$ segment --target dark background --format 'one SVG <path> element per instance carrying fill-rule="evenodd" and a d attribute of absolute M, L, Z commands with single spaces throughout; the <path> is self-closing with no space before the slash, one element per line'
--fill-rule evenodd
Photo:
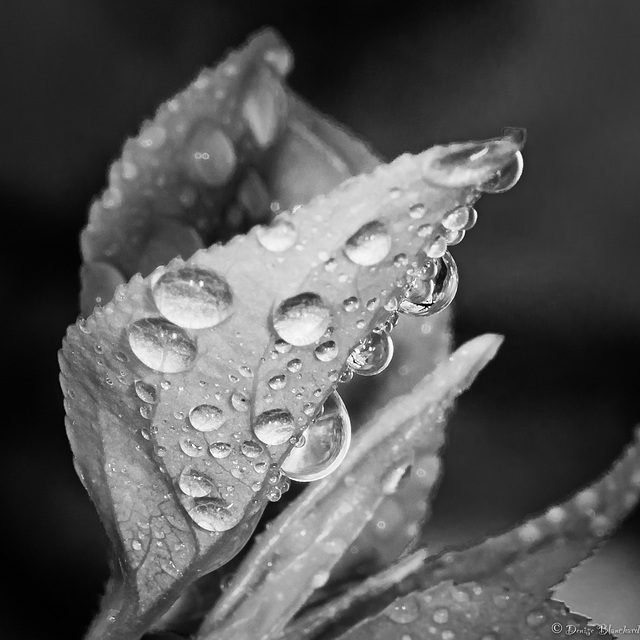
<path fill-rule="evenodd" d="M 462 273 L 455 321 L 459 339 L 489 330 L 506 334 L 500 355 L 461 402 L 454 421 L 433 528 L 434 540 L 460 539 L 505 526 L 590 481 L 618 455 L 637 419 L 637 377 L 640 340 L 640 212 L 640 2 L 598 0 L 318 1 L 56 0 L 2 0 L 0 7 L 0 197 L 3 226 L 2 350 L 5 373 L 0 478 L 3 565 L 0 628 L 2 638 L 80 637 L 90 619 L 107 572 L 105 543 L 97 517 L 74 472 L 64 430 L 56 357 L 65 328 L 77 315 L 79 253 L 77 240 L 91 197 L 104 186 L 107 164 L 118 155 L 121 144 L 158 105 L 259 26 L 274 25 L 297 54 L 291 85 L 318 107 L 351 127 L 388 158 L 439 142 L 496 136 L 506 124 L 528 128 L 524 178 L 513 192 L 480 201 L 480 221 L 468 239 L 453 251 Z M 612 542 L 590 572 L 582 569 L 573 593 L 578 607 L 613 624 L 640 624 L 640 615 L 622 611 L 640 600 L 640 550 L 637 515 Z M 595 602 L 607 593 L 611 602 L 596 612 Z"/>

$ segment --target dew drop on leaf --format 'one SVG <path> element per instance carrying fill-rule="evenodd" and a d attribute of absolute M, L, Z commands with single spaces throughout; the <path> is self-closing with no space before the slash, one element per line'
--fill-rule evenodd
<path fill-rule="evenodd" d="M 154 404 L 157 400 L 157 392 L 155 386 L 142 380 L 137 380 L 134 385 L 135 391 L 139 399 L 146 403 L 150 404 Z"/>
<path fill-rule="evenodd" d="M 320 338 L 328 328 L 331 318 L 331 312 L 320 296 L 314 293 L 306 292 L 290 298 L 282 302 L 275 310 L 273 316 L 273 327 L 282 340 L 296 346 L 303 346 L 311 344 Z"/>
<path fill-rule="evenodd" d="M 233 392 L 230 401 L 233 408 L 240 412 L 247 412 L 249 409 L 249 401 L 247 397 L 243 394 L 239 392 Z"/>
<path fill-rule="evenodd" d="M 258 227 L 256 229 L 256 236 L 260 244 L 269 251 L 274 252 L 282 252 L 291 248 L 295 243 L 297 239 L 297 233 L 293 224 L 287 220 L 277 218 L 271 225 Z"/>
<path fill-rule="evenodd" d="M 447 252 L 438 260 L 426 262 L 425 271 L 414 279 L 400 304 L 399 309 L 402 313 L 417 316 L 428 316 L 433 315 L 447 308 L 454 298 L 457 291 L 459 280 L 457 266 L 451 254 Z"/>
<path fill-rule="evenodd" d="M 319 361 L 324 362 L 329 362 L 336 358 L 338 354 L 338 349 L 336 343 L 333 341 L 327 341 L 320 344 L 315 350 L 315 356 Z"/>
<path fill-rule="evenodd" d="M 261 454 L 263 450 L 260 444 L 254 441 L 246 440 L 241 445 L 241 451 L 243 455 L 247 458 L 252 459 L 257 457 Z"/>
<path fill-rule="evenodd" d="M 208 432 L 218 429 L 223 423 L 225 418 L 221 409 L 215 406 L 207 404 L 203 404 L 193 407 L 189 412 L 189 423 L 197 430 L 203 432 Z"/>
<path fill-rule="evenodd" d="M 350 354 L 347 360 L 347 365 L 354 373 L 364 376 L 371 376 L 379 374 L 387 368 L 392 360 L 394 351 L 393 342 L 388 332 L 372 331 L 369 335 L 356 346 Z"/>
<path fill-rule="evenodd" d="M 294 434 L 295 430 L 294 420 L 291 414 L 287 410 L 281 409 L 272 409 L 263 412 L 256 418 L 253 427 L 254 432 L 257 438 L 262 442 L 268 445 L 277 445 L 284 444 Z"/>
<path fill-rule="evenodd" d="M 524 164 L 522 153 L 517 151 L 514 156 L 513 160 L 497 173 L 497 175 L 489 181 L 481 186 L 481 190 L 486 193 L 495 194 L 502 193 L 512 188 L 519 180 L 523 172 Z"/>
<path fill-rule="evenodd" d="M 208 531 L 226 531 L 232 528 L 238 523 L 241 513 L 235 514 L 230 510 L 230 505 L 224 500 L 220 498 L 205 498 L 198 501 L 192 508 L 188 509 L 189 515 L 198 526 Z"/>
<path fill-rule="evenodd" d="M 380 263 L 388 254 L 391 248 L 391 238 L 384 224 L 378 221 L 374 221 L 364 225 L 352 236 L 348 239 L 344 250 L 346 255 L 353 263 L 363 266 L 370 266 Z"/>
<path fill-rule="evenodd" d="M 215 442 L 210 445 L 209 450 L 212 456 L 217 459 L 223 459 L 229 456 L 231 452 L 232 448 L 230 444 L 225 442 Z"/>
<path fill-rule="evenodd" d="M 135 322 L 130 326 L 128 336 L 129 344 L 133 352 L 142 363 L 154 370 L 166 373 L 174 373 L 183 371 L 191 366 L 197 355 L 197 349 L 195 343 L 184 330 L 167 320 L 160 318 L 145 318 Z"/>
<path fill-rule="evenodd" d="M 419 612 L 419 608 L 413 596 L 410 596 L 398 602 L 389 610 L 388 615 L 394 622 L 401 624 L 407 624 L 413 622 L 418 618 Z"/>
<path fill-rule="evenodd" d="M 190 267 L 183 267 L 174 271 L 168 271 L 159 278 L 153 287 L 153 298 L 158 309 L 167 319 L 181 327 L 196 329 L 208 328 L 217 325 L 232 314 L 233 297 L 227 281 L 213 272 L 205 269 Z"/>
<path fill-rule="evenodd" d="M 181 473 L 178 480 L 178 487 L 187 495 L 194 498 L 204 497 L 210 494 L 214 488 L 214 483 L 210 478 L 192 467 L 187 466 Z"/>
<path fill-rule="evenodd" d="M 231 177 L 235 170 L 237 162 L 236 153 L 232 142 L 226 134 L 212 122 L 205 121 L 198 124 L 194 128 L 186 145 L 185 152 L 185 161 L 187 172 L 192 179 L 211 187 L 217 187 L 226 183 Z"/>
<path fill-rule="evenodd" d="M 442 222 L 444 228 L 451 231 L 456 231 L 465 230 L 472 217 L 470 212 L 472 207 L 465 206 L 457 208 L 446 215 Z"/>
<path fill-rule="evenodd" d="M 200 444 L 196 441 L 188 437 L 180 439 L 180 447 L 183 452 L 190 457 L 201 457 L 205 455 L 205 448 Z"/>
<path fill-rule="evenodd" d="M 281 469 L 289 478 L 301 482 L 311 482 L 325 477 L 334 471 L 342 462 L 348 451 L 351 439 L 351 422 L 345 405 L 338 393 L 334 391 L 324 403 L 322 413 L 314 420 L 304 432 L 297 446 L 293 448 L 282 464 Z"/>
<path fill-rule="evenodd" d="M 440 258 L 446 254 L 447 250 L 447 242 L 445 236 L 436 236 L 431 242 L 425 251 L 428 258 L 435 259 Z"/>

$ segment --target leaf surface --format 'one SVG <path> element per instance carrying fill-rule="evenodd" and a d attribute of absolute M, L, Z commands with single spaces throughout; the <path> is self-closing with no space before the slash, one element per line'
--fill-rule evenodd
<path fill-rule="evenodd" d="M 268 527 L 267 533 L 260 537 L 201 628 L 200 637 L 219 640 L 250 636 L 256 640 L 266 640 L 278 633 L 317 588 L 327 581 L 331 570 L 376 511 L 384 497 L 396 493 L 401 479 L 412 465 L 416 447 L 437 459 L 444 440 L 444 412 L 456 396 L 466 388 L 484 365 L 493 357 L 500 343 L 497 336 L 482 336 L 463 345 L 453 356 L 417 385 L 411 393 L 395 399 L 359 431 L 359 436 L 345 462 L 331 475 L 308 490 Z M 433 483 L 424 492 L 422 499 L 427 503 Z"/>

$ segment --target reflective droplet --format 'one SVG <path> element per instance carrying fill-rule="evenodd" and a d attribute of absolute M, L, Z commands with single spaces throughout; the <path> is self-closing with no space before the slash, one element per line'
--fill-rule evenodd
<path fill-rule="evenodd" d="M 371 376 L 379 374 L 387 368 L 392 360 L 394 349 L 392 340 L 388 333 L 384 332 L 373 331 L 363 340 L 356 346 L 347 359 L 347 364 L 356 374 L 364 376 Z"/>
<path fill-rule="evenodd" d="M 157 400 L 157 391 L 155 386 L 142 380 L 137 380 L 134 385 L 135 391 L 137 396 L 144 402 L 150 404 L 154 404 Z"/>
<path fill-rule="evenodd" d="M 290 351 L 292 347 L 292 345 L 283 340 L 276 340 L 274 347 L 277 353 L 284 354 Z"/>
<path fill-rule="evenodd" d="M 186 437 L 180 440 L 180 447 L 183 452 L 187 455 L 191 457 L 202 457 L 205 453 L 205 448 L 197 442 L 190 438 Z"/>
<path fill-rule="evenodd" d="M 447 308 L 454 298 L 458 287 L 458 273 L 457 266 L 452 256 L 448 252 L 435 262 L 437 267 L 436 275 L 432 278 L 425 279 L 421 277 L 415 278 L 400 305 L 399 310 L 403 313 L 410 315 L 421 316 L 433 315 Z"/>
<path fill-rule="evenodd" d="M 348 298 L 343 301 L 343 306 L 344 310 L 348 312 L 352 312 L 358 309 L 360 305 L 358 298 L 352 296 Z"/>
<path fill-rule="evenodd" d="M 197 430 L 203 432 L 208 432 L 218 429 L 225 422 L 224 414 L 222 410 L 215 406 L 207 404 L 203 404 L 194 407 L 190 410 L 188 416 L 190 424 Z"/>
<path fill-rule="evenodd" d="M 246 440 L 241 445 L 241 451 L 244 456 L 250 459 L 258 457 L 263 451 L 262 446 L 258 443 L 254 441 Z"/>
<path fill-rule="evenodd" d="M 290 372 L 294 373 L 299 372 L 302 368 L 302 362 L 301 360 L 296 358 L 297 359 L 293 359 L 287 363 L 287 368 Z"/>
<path fill-rule="evenodd" d="M 407 624 L 413 622 L 418 618 L 419 612 L 419 608 L 414 598 L 410 596 L 409 597 L 402 599 L 391 607 L 388 613 L 389 618 L 395 622 L 401 624 Z"/>
<path fill-rule="evenodd" d="M 129 344 L 133 352 L 142 363 L 154 370 L 167 373 L 173 373 L 183 371 L 190 367 L 197 355 L 197 349 L 195 343 L 184 330 L 167 320 L 160 318 L 145 318 L 135 322 L 130 326 L 128 336 Z"/>
<path fill-rule="evenodd" d="M 301 482 L 310 482 L 325 477 L 334 471 L 340 464 L 346 455 L 350 445 L 351 437 L 351 422 L 346 408 L 338 393 L 334 391 L 327 399 L 324 404 L 322 413 L 314 420 L 304 432 L 300 441 L 302 444 L 293 448 L 283 462 L 281 469 L 289 478 Z"/>
<path fill-rule="evenodd" d="M 232 513 L 230 506 L 225 500 L 218 498 L 208 498 L 199 500 L 193 507 L 188 510 L 189 515 L 198 526 L 208 531 L 226 531 L 234 527 L 241 520 L 241 513 Z"/>
<path fill-rule="evenodd" d="M 283 389 L 286 385 L 286 379 L 285 375 L 276 375 L 271 378 L 268 383 L 271 389 L 276 390 Z"/>
<path fill-rule="evenodd" d="M 236 153 L 232 141 L 215 123 L 209 121 L 200 123 L 195 127 L 188 140 L 185 147 L 185 162 L 187 170 L 191 178 L 212 187 L 220 186 L 226 183 L 235 171 L 237 162 Z"/>
<path fill-rule="evenodd" d="M 447 244 L 446 240 L 444 236 L 436 236 L 431 242 L 425 251 L 428 258 L 435 259 L 440 258 L 446 254 L 447 248 Z"/>
<path fill-rule="evenodd" d="M 433 615 L 433 621 L 439 624 L 444 624 L 448 622 L 449 618 L 449 610 L 443 607 L 436 610 Z"/>
<path fill-rule="evenodd" d="M 182 327 L 196 329 L 207 328 L 217 325 L 231 314 L 233 301 L 232 294 L 228 284 L 223 278 L 211 271 L 193 267 L 182 267 L 182 268 L 164 273 L 153 286 L 153 295 L 155 303 L 161 313 L 169 320 Z"/>
<path fill-rule="evenodd" d="M 392 240 L 384 224 L 378 221 L 373 221 L 362 226 L 347 242 L 344 250 L 346 255 L 353 263 L 363 266 L 368 266 L 377 264 L 383 260 L 388 254 L 391 248 Z"/>
<path fill-rule="evenodd" d="M 272 409 L 264 412 L 257 417 L 253 425 L 253 431 L 257 438 L 262 442 L 268 445 L 277 445 L 284 444 L 295 433 L 295 426 L 293 417 L 289 412 L 283 409 Z"/>
<path fill-rule="evenodd" d="M 249 409 L 249 399 L 243 394 L 239 392 L 234 392 L 231 396 L 230 400 L 232 405 L 235 410 L 242 412 L 247 412 Z"/>
<path fill-rule="evenodd" d="M 276 218 L 271 225 L 256 227 L 256 236 L 260 244 L 269 251 L 274 252 L 283 252 L 293 247 L 297 239 L 297 232 L 293 224 L 287 220 L 282 218 Z"/>
<path fill-rule="evenodd" d="M 442 222 L 443 228 L 453 231 L 465 230 L 470 220 L 470 211 L 471 207 L 462 206 L 464 207 L 459 207 L 445 216 Z"/>
<path fill-rule="evenodd" d="M 232 448 L 230 444 L 225 442 L 216 442 L 209 445 L 209 450 L 211 454 L 214 458 L 221 459 L 228 457 L 230 455 Z"/>
<path fill-rule="evenodd" d="M 492 179 L 481 186 L 481 190 L 486 193 L 495 194 L 502 193 L 512 188 L 519 180 L 523 172 L 524 164 L 522 153 L 518 150 L 514 156 L 513 160 L 499 171 Z"/>
<path fill-rule="evenodd" d="M 179 488 L 188 496 L 196 498 L 207 496 L 213 491 L 215 485 L 211 479 L 193 467 L 186 466 L 183 470 L 179 477 L 178 484 Z"/>
<path fill-rule="evenodd" d="M 333 341 L 327 341 L 317 346 L 314 352 L 317 359 L 322 362 L 329 362 L 336 358 L 338 354 L 338 349 L 336 343 Z"/>
<path fill-rule="evenodd" d="M 319 295 L 307 292 L 297 295 L 282 302 L 273 313 L 273 326 L 280 338 L 293 345 L 300 346 L 311 344 L 320 338 L 326 331 L 331 320 L 331 312 Z"/>

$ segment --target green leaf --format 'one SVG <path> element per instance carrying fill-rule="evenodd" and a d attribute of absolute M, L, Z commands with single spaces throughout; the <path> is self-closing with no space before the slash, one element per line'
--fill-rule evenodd
<path fill-rule="evenodd" d="M 494 336 L 484 336 L 464 344 L 453 356 L 417 385 L 411 393 L 395 399 L 360 430 L 349 456 L 337 471 L 308 490 L 278 518 L 270 524 L 266 534 L 260 537 L 201 628 L 200 637 L 220 640 L 249 636 L 258 640 L 268 640 L 281 630 L 314 591 L 328 580 L 331 570 L 376 511 L 385 496 L 396 494 L 402 478 L 413 463 L 416 448 L 426 451 L 437 461 L 444 438 L 444 412 L 456 396 L 469 386 L 475 376 L 495 354 L 501 340 Z M 433 483 L 423 491 L 422 501 L 428 502 Z"/>
<path fill-rule="evenodd" d="M 640 496 L 640 429 L 636 434 L 636 440 L 604 476 L 560 505 L 554 506 L 541 515 L 505 533 L 460 550 L 448 550 L 429 559 L 423 549 L 403 559 L 395 566 L 367 580 L 334 599 L 306 613 L 287 630 L 285 638 L 314 638 L 325 632 L 330 638 L 367 616 L 376 615 L 399 597 L 450 581 L 456 584 L 476 582 L 484 586 L 509 589 L 515 593 L 527 593 L 541 601 L 579 563 L 589 556 L 597 546 L 634 507 Z"/>
<path fill-rule="evenodd" d="M 554 638 L 566 638 L 578 634 L 609 638 L 614 637 L 595 626 L 589 625 L 589 620 L 583 616 L 569 611 L 562 603 L 552 600 L 541 601 L 530 595 L 495 585 L 487 586 L 472 582 L 456 585 L 449 581 L 423 591 L 415 592 L 393 602 L 379 614 L 363 621 L 340 636 L 340 640 L 387 640 L 391 638 L 425 640 L 431 638 L 439 640 L 493 640 L 517 638 L 524 640 L 550 640 Z"/>

